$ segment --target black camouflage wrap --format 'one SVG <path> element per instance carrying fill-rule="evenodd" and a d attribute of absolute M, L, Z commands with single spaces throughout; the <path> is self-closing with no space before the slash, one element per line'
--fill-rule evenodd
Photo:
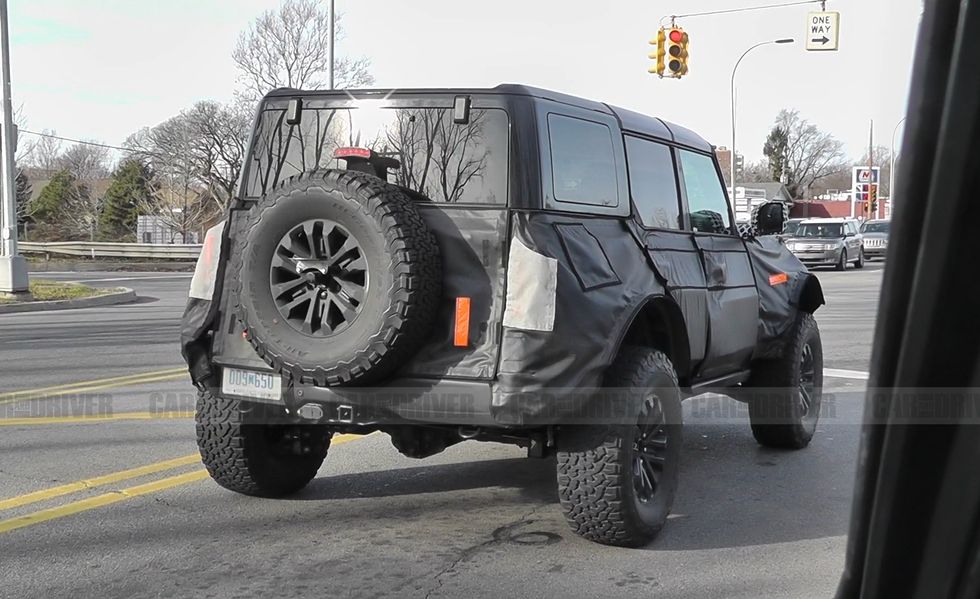
<path fill-rule="evenodd" d="M 443 258 L 443 303 L 429 339 L 389 384 L 393 387 L 435 387 L 449 381 L 481 385 L 487 392 L 489 424 L 504 427 L 537 426 L 556 423 L 556 404 L 569 416 L 588 407 L 589 398 L 579 390 L 601 387 L 604 374 L 636 324 L 652 314 L 669 321 L 665 333 L 675 351 L 672 358 L 683 386 L 701 383 L 749 368 L 752 361 L 779 354 L 782 338 L 801 310 L 811 312 L 824 302 L 819 282 L 776 238 L 644 229 L 631 218 L 619 215 L 593 216 L 522 208 L 539 201 L 525 181 L 537 176 L 520 158 L 525 150 L 537 156 L 536 142 L 515 129 L 510 164 L 510 209 L 501 205 L 482 206 L 422 201 L 422 216 L 438 240 Z M 213 377 L 216 365 L 271 371 L 242 337 L 242 327 L 235 316 L 234 277 L 240 263 L 238 241 L 243 238 L 251 200 L 238 200 L 230 210 L 223 237 L 221 266 L 213 300 L 189 300 L 181 327 L 182 351 L 196 384 Z M 553 330 L 529 330 L 501 325 L 505 306 L 509 249 L 515 238 L 534 252 L 558 262 Z M 452 346 L 453 309 L 456 297 L 472 297 L 469 346 L 462 348 Z M 273 181 L 283 163 L 267 153 Z M 288 406 L 295 396 L 287 388 L 285 400 Z M 509 108 L 512 115 L 526 108 Z M 682 129 L 674 134 L 694 136 Z"/>

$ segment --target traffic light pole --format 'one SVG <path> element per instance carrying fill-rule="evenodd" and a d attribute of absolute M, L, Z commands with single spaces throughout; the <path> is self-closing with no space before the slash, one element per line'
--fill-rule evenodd
<path fill-rule="evenodd" d="M 0 296 L 23 298 L 29 298 L 27 269 L 25 260 L 17 252 L 17 232 L 15 179 L 14 170 L 14 132 L 11 95 L 7 0 L 0 0 L 0 89 L 2 100 L 2 131 L 0 131 L 0 177 L 2 184 L 0 235 Z"/>

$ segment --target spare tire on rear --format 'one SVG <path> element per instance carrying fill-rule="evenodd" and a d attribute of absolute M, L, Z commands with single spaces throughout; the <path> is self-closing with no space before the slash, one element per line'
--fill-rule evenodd
<path fill-rule="evenodd" d="M 441 292 L 441 261 L 435 236 L 428 230 L 415 205 L 400 188 L 365 173 L 329 170 L 300 174 L 264 196 L 253 209 L 240 249 L 242 266 L 239 282 L 239 316 L 246 330 L 246 337 L 264 361 L 290 380 L 327 386 L 369 383 L 389 374 L 402 365 L 427 337 Z"/>

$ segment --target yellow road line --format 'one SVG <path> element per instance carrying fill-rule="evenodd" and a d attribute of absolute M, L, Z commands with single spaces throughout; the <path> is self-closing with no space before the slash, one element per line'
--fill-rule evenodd
<path fill-rule="evenodd" d="M 64 505 L 35 512 L 22 516 L 0 521 L 0 533 L 9 532 L 13 530 L 109 505 L 131 498 L 137 497 L 205 479 L 208 475 L 207 470 L 198 470 L 191 472 L 174 476 L 77 501 Z"/>
<path fill-rule="evenodd" d="M 98 379 L 48 387 L 10 392 L 0 394 L 0 404 L 3 404 L 32 399 L 42 399 L 55 395 L 86 392 L 125 386 L 133 386 L 141 384 L 171 380 L 188 376 L 186 367 L 171 369 L 103 379 Z"/>
<path fill-rule="evenodd" d="M 166 420 L 190 418 L 194 416 L 194 411 L 162 411 L 160 412 L 124 412 L 100 415 L 89 415 L 54 417 L 0 418 L 0 427 L 9 426 L 21 426 L 63 424 L 100 423 L 104 422 L 141 420 Z"/>
<path fill-rule="evenodd" d="M 0 534 L 33 525 L 116 503 L 123 500 L 148 494 L 203 480 L 208 477 L 207 471 L 202 469 L 174 476 L 80 500 L 63 505 L 0 521 Z M 94 481 L 103 481 L 98 484 L 105 484 L 151 473 L 147 471 L 141 474 L 125 475 L 143 469 L 163 466 L 163 464 L 186 460 L 190 463 L 201 458 L 197 453 L 185 457 L 108 475 L 87 481 L 82 481 L 10 499 L 0 504 L 0 509 L 5 509 L 38 501 L 77 491 L 88 487 L 75 488 L 61 493 L 51 494 L 55 490 Z M 361 438 L 363 435 L 345 434 L 336 434 L 331 441 L 331 446 L 339 445 Z M 24 503 L 24 498 L 45 494 L 45 497 Z M 6 506 L 6 503 L 20 500 L 22 503 Z M 115 480 L 104 480 L 113 476 Z"/>
<path fill-rule="evenodd" d="M 201 456 L 197 453 L 117 472 L 50 488 L 14 497 L 0 501 L 0 511 L 10 509 L 43 501 L 76 492 L 168 470 L 200 462 Z"/>

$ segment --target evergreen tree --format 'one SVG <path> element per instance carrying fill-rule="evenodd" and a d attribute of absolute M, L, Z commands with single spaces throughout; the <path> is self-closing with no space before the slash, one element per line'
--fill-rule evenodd
<path fill-rule="evenodd" d="M 140 160 L 128 159 L 120 164 L 113 174 L 108 188 L 105 194 L 104 207 L 99 219 L 98 232 L 99 239 L 106 241 L 119 241 L 135 239 L 139 207 L 147 202 L 151 192 L 150 185 L 151 175 L 148 168 Z"/>
<path fill-rule="evenodd" d="M 31 204 L 30 210 L 37 226 L 37 230 L 44 240 L 60 240 L 66 231 L 61 217 L 72 200 L 72 195 L 78 193 L 78 187 L 74 177 L 67 169 L 62 169 L 54 174 L 51 179 Z"/>

